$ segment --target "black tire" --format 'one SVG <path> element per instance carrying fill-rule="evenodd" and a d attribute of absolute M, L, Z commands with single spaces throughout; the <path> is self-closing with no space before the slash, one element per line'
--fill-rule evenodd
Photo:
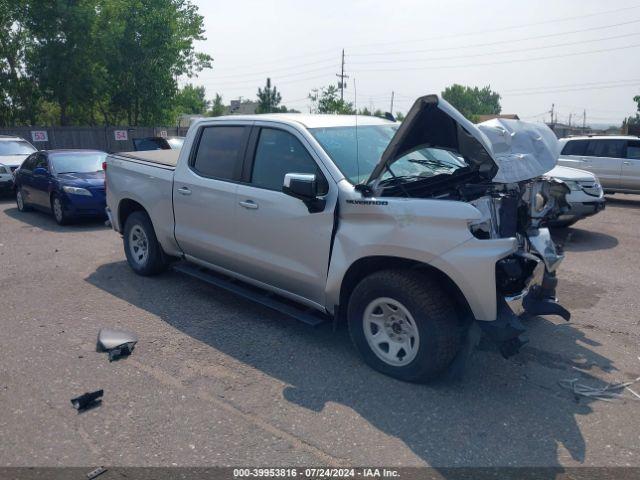
<path fill-rule="evenodd" d="M 21 190 L 21 187 L 20 187 L 16 189 L 16 202 L 18 210 L 22 212 L 27 212 L 32 210 L 32 206 L 31 208 L 25 201 L 24 196 Z"/>
<path fill-rule="evenodd" d="M 149 276 L 158 274 L 164 271 L 168 268 L 170 262 L 158 241 L 152 224 L 150 219 L 146 212 L 140 211 L 135 211 L 126 219 L 123 238 L 125 254 L 129 265 L 137 274 L 144 276 Z M 135 228 L 137 232 L 143 231 L 144 237 L 142 240 L 143 245 L 146 237 L 146 251 L 143 258 L 135 257 L 138 253 L 131 242 L 143 236 L 134 234 L 132 239 L 132 232 Z"/>
<path fill-rule="evenodd" d="M 72 219 L 65 211 L 63 207 L 61 198 L 57 194 L 51 195 L 51 211 L 57 223 L 62 226 L 67 225 L 71 223 Z M 59 203 L 59 210 L 56 206 L 56 203 Z"/>
<path fill-rule="evenodd" d="M 355 346 L 367 364 L 379 372 L 404 381 L 422 383 L 435 379 L 446 371 L 461 347 L 462 332 L 461 323 L 450 299 L 445 291 L 433 280 L 423 273 L 404 270 L 386 270 L 374 273 L 363 279 L 354 289 L 349 300 L 347 314 L 350 336 Z M 419 341 L 415 357 L 406 365 L 396 366 L 382 360 L 370 345 L 365 334 L 365 324 L 364 315 L 368 305 L 384 296 L 401 304 L 412 316 L 419 334 Z"/>

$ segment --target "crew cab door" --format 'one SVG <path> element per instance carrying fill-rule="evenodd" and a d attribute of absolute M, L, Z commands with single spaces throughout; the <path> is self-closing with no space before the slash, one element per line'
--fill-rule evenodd
<path fill-rule="evenodd" d="M 225 124 L 201 126 L 196 135 L 191 153 L 187 162 L 181 157 L 176 168 L 173 185 L 173 199 L 175 222 L 175 237 L 178 244 L 185 254 L 194 258 L 228 270 L 236 271 L 236 192 L 241 174 L 245 151 L 250 131 L 250 125 L 225 123 Z"/>
<path fill-rule="evenodd" d="M 640 191 L 640 140 L 628 140 L 626 148 L 626 154 L 622 161 L 620 184 L 620 189 Z"/>
<path fill-rule="evenodd" d="M 334 221 L 334 212 L 337 195 L 337 187 L 316 157 L 311 151 L 305 139 L 293 127 L 264 125 L 256 123 L 252 133 L 242 182 L 237 188 L 237 242 L 236 251 L 239 267 L 239 273 L 319 306 L 324 306 L 325 289 Z M 317 196 L 326 200 L 324 207 L 316 212 L 301 200 L 283 193 L 284 178 L 287 173 L 316 174 Z"/>

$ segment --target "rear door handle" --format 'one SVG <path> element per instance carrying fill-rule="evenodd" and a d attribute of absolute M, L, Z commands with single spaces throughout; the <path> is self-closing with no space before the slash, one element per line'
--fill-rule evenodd
<path fill-rule="evenodd" d="M 246 201 L 241 201 L 240 200 L 239 205 L 247 209 L 258 209 L 258 204 L 251 200 L 244 200 Z"/>
<path fill-rule="evenodd" d="M 178 189 L 177 192 L 183 195 L 191 195 L 191 191 L 189 188 L 185 187 L 182 187 Z"/>
<path fill-rule="evenodd" d="M 631 162 L 629 161 L 623 161 L 623 165 L 631 165 Z"/>

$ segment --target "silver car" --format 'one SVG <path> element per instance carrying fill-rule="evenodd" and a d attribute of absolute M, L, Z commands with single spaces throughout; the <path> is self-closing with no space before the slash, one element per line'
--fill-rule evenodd
<path fill-rule="evenodd" d="M 640 193 L 640 138 L 633 136 L 587 136 L 565 138 L 560 140 L 561 148 L 561 154 L 557 164 L 588 171 L 596 175 L 604 189 L 605 193 Z"/>

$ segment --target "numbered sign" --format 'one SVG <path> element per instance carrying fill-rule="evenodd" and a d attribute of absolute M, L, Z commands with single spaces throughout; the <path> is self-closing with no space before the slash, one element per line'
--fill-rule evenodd
<path fill-rule="evenodd" d="M 116 141 L 127 141 L 128 139 L 128 134 L 127 130 L 115 130 L 114 133 L 114 137 Z"/>
<path fill-rule="evenodd" d="M 46 131 L 31 131 L 31 135 L 33 143 L 34 142 L 48 142 L 48 132 Z"/>

